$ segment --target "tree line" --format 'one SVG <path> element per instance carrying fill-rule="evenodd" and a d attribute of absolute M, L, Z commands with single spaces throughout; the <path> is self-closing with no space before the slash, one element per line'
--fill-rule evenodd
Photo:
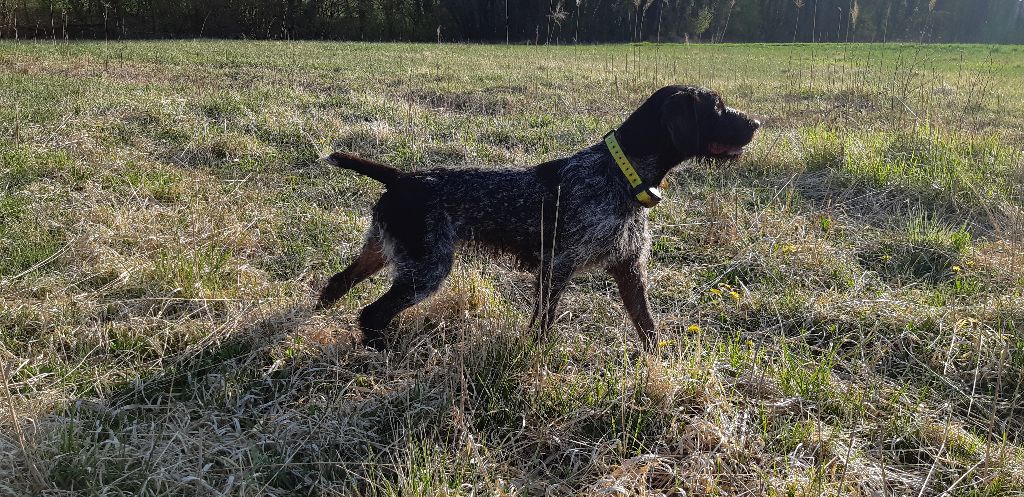
<path fill-rule="evenodd" d="M 485 0 L 0 0 L 0 38 L 90 38 L 113 39 L 204 37 L 270 39 L 319 39 L 385 41 L 459 41 L 549 44 L 650 41 L 655 42 L 876 42 L 895 41 L 992 43 L 1024 43 L 1024 0 Z"/>

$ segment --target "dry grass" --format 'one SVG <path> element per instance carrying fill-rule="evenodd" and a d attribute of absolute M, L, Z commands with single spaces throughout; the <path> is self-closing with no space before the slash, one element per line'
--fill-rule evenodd
<path fill-rule="evenodd" d="M 144 43 L 0 44 L 0 436 L 0 495 L 942 495 L 987 496 L 1024 495 L 1024 254 L 1024 94 L 1020 47 L 823 45 L 528 47 L 189 41 Z M 311 314 L 313 293 L 357 248 L 379 185 L 314 160 L 331 143 L 405 167 L 535 164 L 593 143 L 655 88 L 668 82 L 716 87 L 735 106 L 762 116 L 767 125 L 745 160 L 724 170 L 689 163 L 672 176 L 667 200 L 651 213 L 655 232 L 652 297 L 664 336 L 657 355 L 640 355 L 610 280 L 600 273 L 581 275 L 571 289 L 552 340 L 537 344 L 526 330 L 530 278 L 505 261 L 464 254 L 444 291 L 401 317 L 395 351 L 381 354 L 352 346 L 354 313 L 386 287 L 381 276 L 356 289 L 335 312 Z"/>

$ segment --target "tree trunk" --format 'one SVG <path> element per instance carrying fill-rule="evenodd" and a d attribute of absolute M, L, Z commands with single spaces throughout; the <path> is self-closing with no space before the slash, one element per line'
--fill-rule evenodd
<path fill-rule="evenodd" d="M 812 35 L 811 39 L 812 43 L 816 42 L 816 29 L 817 7 L 817 0 L 815 0 L 814 4 L 812 22 Z"/>
<path fill-rule="evenodd" d="M 660 36 L 664 6 L 664 2 L 659 0 L 658 5 L 658 25 L 657 29 L 656 42 L 660 44 Z"/>
<path fill-rule="evenodd" d="M 801 8 L 798 7 L 796 11 L 796 17 L 794 25 L 793 38 L 792 42 L 793 40 L 794 44 L 797 40 L 797 36 L 799 23 L 799 17 L 801 12 Z"/>

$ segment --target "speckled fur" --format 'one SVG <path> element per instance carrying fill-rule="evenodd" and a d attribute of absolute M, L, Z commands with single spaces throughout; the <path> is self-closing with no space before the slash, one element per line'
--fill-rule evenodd
<path fill-rule="evenodd" d="M 646 296 L 646 266 L 651 243 L 645 208 L 640 205 L 602 141 L 572 156 L 525 169 L 436 169 L 407 173 L 343 153 L 332 154 L 328 161 L 381 180 L 388 188 L 374 207 L 372 224 L 362 253 L 347 270 L 334 276 L 322 292 L 318 307 L 328 307 L 353 286 L 389 263 L 393 268 L 393 287 L 359 314 L 365 344 L 383 347 L 383 331 L 398 313 L 430 295 L 440 286 L 451 270 L 454 251 L 461 245 L 470 244 L 514 255 L 526 268 L 536 273 L 534 320 L 540 319 L 539 332 L 550 328 L 560 296 L 572 275 L 583 268 L 604 267 L 616 280 L 627 309 L 645 346 L 654 344 L 654 326 Z M 759 123 L 724 105 L 716 93 L 700 88 L 673 86 L 657 91 L 616 130 L 619 142 L 641 177 L 649 184 L 659 184 L 672 167 L 694 156 L 707 156 L 710 142 L 740 147 L 750 141 Z"/>

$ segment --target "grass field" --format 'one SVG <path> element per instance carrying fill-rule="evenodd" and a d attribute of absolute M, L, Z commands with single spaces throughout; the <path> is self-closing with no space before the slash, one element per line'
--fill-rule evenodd
<path fill-rule="evenodd" d="M 113 43 L 0 43 L 0 495 L 556 495 L 993 496 L 1024 494 L 1024 46 L 768 45 L 552 47 L 184 41 Z M 394 351 L 379 354 L 353 345 L 355 312 L 387 287 L 384 275 L 359 286 L 330 313 L 311 313 L 315 291 L 357 251 L 379 184 L 316 161 L 333 144 L 404 168 L 532 165 L 593 144 L 657 87 L 671 83 L 707 85 L 766 123 L 748 154 L 734 165 L 685 164 L 671 175 L 665 201 L 650 212 L 654 237 L 651 294 L 662 337 L 657 355 L 642 355 L 610 279 L 598 272 L 578 276 L 563 303 L 564 316 L 546 343 L 534 343 L 528 330 L 531 277 L 505 261 L 464 253 L 440 294 L 401 315 Z"/>

